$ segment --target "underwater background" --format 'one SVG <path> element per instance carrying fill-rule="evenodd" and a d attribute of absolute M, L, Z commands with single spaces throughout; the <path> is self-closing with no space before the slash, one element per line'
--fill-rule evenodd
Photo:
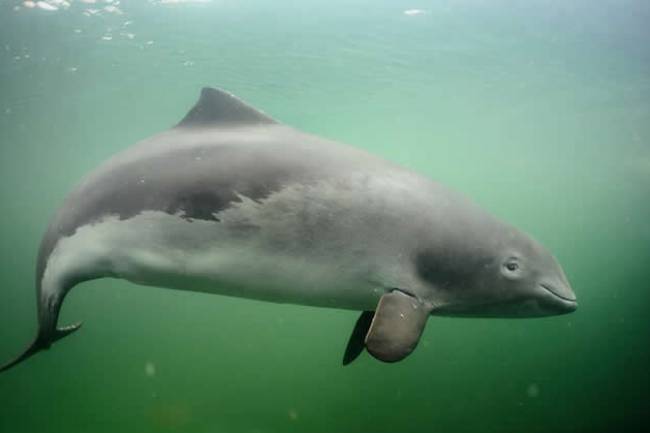
<path fill-rule="evenodd" d="M 650 2 L 642 0 L 420 1 L 305 0 L 301 1 L 61 0 L 37 3 L 0 0 L 0 363 L 16 356 L 32 339 L 36 328 L 34 273 L 37 249 L 48 220 L 75 182 L 109 156 L 180 121 L 205 85 L 224 88 L 292 127 L 357 146 L 413 169 L 464 193 L 486 208 L 540 240 L 561 262 L 579 299 L 578 312 L 565 316 L 523 320 L 431 318 L 418 349 L 402 363 L 383 364 L 364 354 L 351 366 L 341 367 L 342 354 L 358 313 L 270 303 L 146 287 L 109 279 L 84 283 L 69 293 L 59 323 L 85 322 L 81 332 L 0 376 L 0 433 L 92 432 L 310 432 L 641 432 L 650 409 Z"/>

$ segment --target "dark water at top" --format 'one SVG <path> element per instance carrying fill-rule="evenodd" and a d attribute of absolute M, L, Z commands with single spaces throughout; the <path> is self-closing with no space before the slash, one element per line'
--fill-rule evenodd
<path fill-rule="evenodd" d="M 225 88 L 291 126 L 364 148 L 465 192 L 483 206 L 541 240 L 561 261 L 581 302 L 578 312 L 566 316 L 526 320 L 431 318 L 417 352 L 400 364 L 384 365 L 365 355 L 349 367 L 340 367 L 340 359 L 357 313 L 284 305 L 142 287 L 116 280 L 99 280 L 76 287 L 65 304 L 61 323 L 84 320 L 84 329 L 47 352 L 0 376 L 0 433 L 65 432 L 402 432 L 591 432 L 638 431 L 648 414 L 650 382 L 650 43 L 650 8 L 645 1 L 393 1 L 213 2 L 168 4 L 158 1 L 89 4 L 76 0 L 54 12 L 5 0 L 0 5 L 0 360 L 17 354 L 35 333 L 34 268 L 38 243 L 51 214 L 77 180 L 110 155 L 180 120 L 205 84 Z"/>

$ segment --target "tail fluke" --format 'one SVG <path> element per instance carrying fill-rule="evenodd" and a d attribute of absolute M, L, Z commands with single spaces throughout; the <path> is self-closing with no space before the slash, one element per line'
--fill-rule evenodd
<path fill-rule="evenodd" d="M 57 328 L 53 339 L 52 342 L 55 342 L 73 333 L 79 329 L 82 326 L 83 322 L 77 322 L 77 323 L 60 328 Z"/>
<path fill-rule="evenodd" d="M 33 355 L 45 348 L 38 338 L 22 353 L 22 354 L 0 367 L 0 372 L 3 372 L 9 369 L 23 361 L 29 358 Z"/>
<path fill-rule="evenodd" d="M 66 337 L 71 334 L 78 330 L 85 323 L 81 322 L 78 322 L 71 325 L 65 326 L 62 328 L 56 328 L 56 332 L 54 334 L 54 338 L 52 339 L 52 343 L 58 341 L 64 337 Z"/>
<path fill-rule="evenodd" d="M 81 322 L 62 328 L 56 328 L 54 333 L 50 335 L 39 333 L 39 334 L 28 348 L 19 356 L 0 367 L 0 373 L 5 371 L 11 368 L 41 351 L 49 348 L 51 344 L 75 332 L 81 327 L 82 323 Z"/>

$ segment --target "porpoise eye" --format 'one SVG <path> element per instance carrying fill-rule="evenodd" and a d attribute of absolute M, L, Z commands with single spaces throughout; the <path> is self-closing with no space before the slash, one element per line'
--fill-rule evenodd
<path fill-rule="evenodd" d="M 518 261 L 514 258 L 510 258 L 503 264 L 502 273 L 505 277 L 510 278 L 516 278 L 520 276 L 521 267 Z"/>

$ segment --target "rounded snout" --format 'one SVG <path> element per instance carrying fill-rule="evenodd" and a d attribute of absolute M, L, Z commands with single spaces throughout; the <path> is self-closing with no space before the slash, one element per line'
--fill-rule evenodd
<path fill-rule="evenodd" d="M 553 284 L 544 282 L 539 285 L 543 292 L 540 303 L 542 303 L 544 308 L 549 310 L 555 314 L 567 314 L 575 311 L 578 305 L 576 296 L 568 283 L 564 284 Z"/>
<path fill-rule="evenodd" d="M 541 290 L 541 295 L 540 304 L 552 314 L 566 314 L 576 311 L 578 305 L 576 296 L 561 266 L 555 257 L 549 255 L 550 258 L 549 269 L 538 281 L 538 286 Z"/>

